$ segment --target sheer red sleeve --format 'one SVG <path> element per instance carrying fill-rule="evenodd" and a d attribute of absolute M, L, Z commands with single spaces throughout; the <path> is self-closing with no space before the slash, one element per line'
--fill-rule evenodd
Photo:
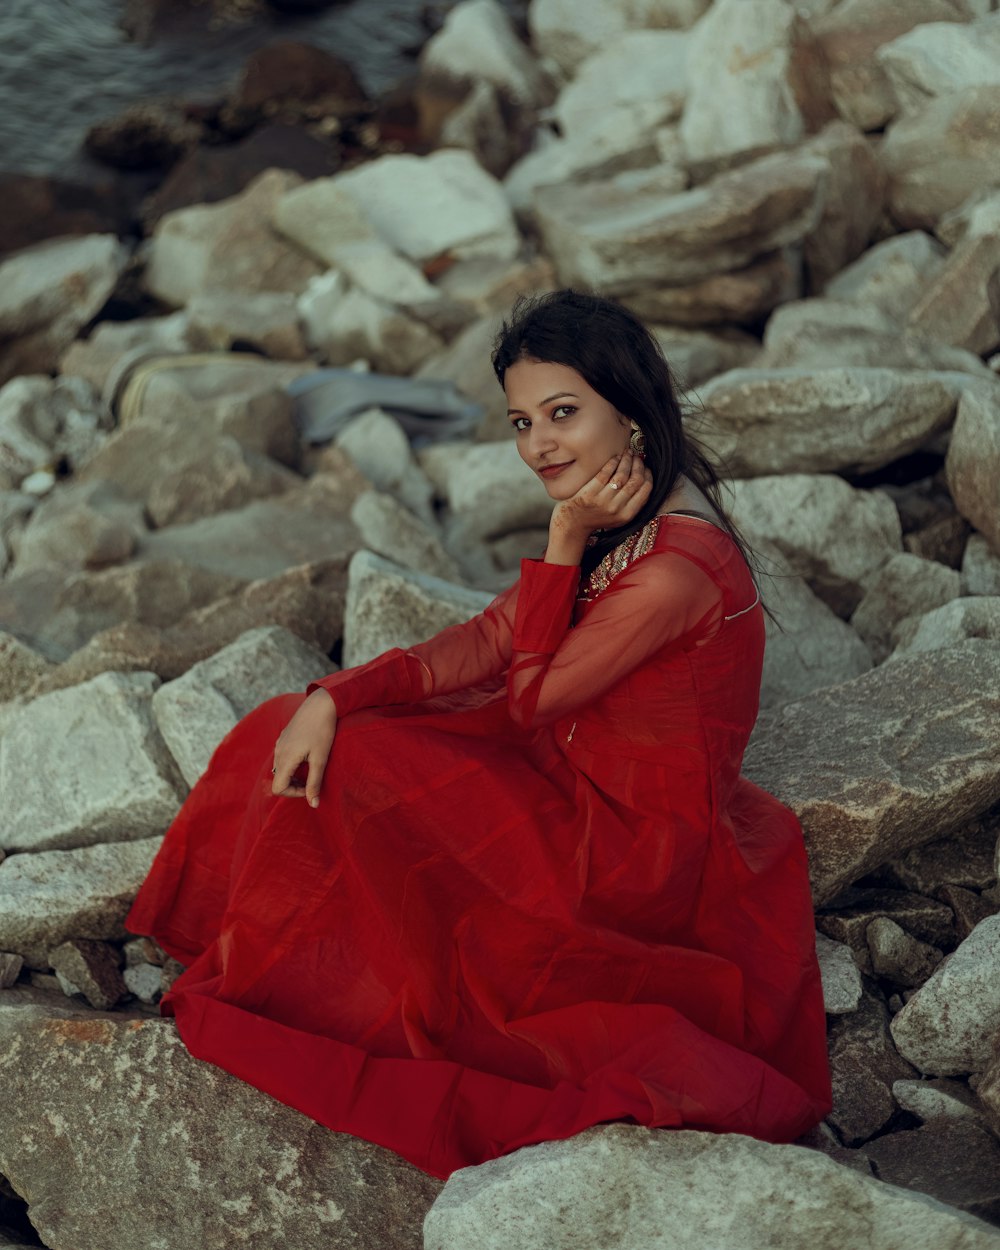
<path fill-rule="evenodd" d="M 722 594 L 714 580 L 694 561 L 679 553 L 660 548 L 641 557 L 614 578 L 575 628 L 570 627 L 579 569 L 524 559 L 516 606 L 511 660 L 507 680 L 509 706 L 512 719 L 522 728 L 544 725 L 592 702 L 669 642 L 701 632 L 721 610 Z"/>

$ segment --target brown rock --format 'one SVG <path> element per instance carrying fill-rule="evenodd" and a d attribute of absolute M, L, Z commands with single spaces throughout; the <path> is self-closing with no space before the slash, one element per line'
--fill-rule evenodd
<path fill-rule="evenodd" d="M 827 281 L 862 253 L 871 241 L 883 212 L 886 188 L 886 179 L 871 145 L 859 131 L 845 122 L 836 122 L 826 127 L 807 147 L 826 158 L 830 170 L 819 221 L 813 232 L 804 240 L 804 259 L 809 288 L 815 292 L 821 291 Z"/>
<path fill-rule="evenodd" d="M 904 535 L 903 543 L 906 551 L 923 559 L 936 561 L 953 569 L 961 567 L 966 541 L 971 532 L 971 528 L 965 519 L 955 512 L 915 529 Z"/>
<path fill-rule="evenodd" d="M 887 917 L 877 917 L 867 926 L 866 935 L 874 976 L 888 980 L 897 986 L 915 988 L 923 983 L 931 974 L 942 959 L 942 952 L 927 943 L 920 943 Z"/>
<path fill-rule="evenodd" d="M 195 296 L 188 306 L 189 325 L 188 336 L 192 346 L 199 350 L 225 350 L 235 347 L 250 347 L 273 359 L 298 361 L 306 359 L 308 354 L 299 320 L 295 295 L 279 293 L 262 293 L 255 296 L 233 296 L 206 294 Z"/>
<path fill-rule="evenodd" d="M 224 114 L 227 124 L 248 127 L 265 118 L 312 118 L 368 111 L 369 103 L 365 92 L 349 63 L 329 52 L 308 44 L 291 40 L 279 40 L 256 51 L 247 59 Z"/>
<path fill-rule="evenodd" d="M 75 985 L 94 1009 L 105 1011 L 113 1007 L 129 992 L 120 973 L 118 950 L 105 942 L 83 939 L 70 939 L 49 951 L 49 960 L 53 969 Z"/>
<path fill-rule="evenodd" d="M 893 1081 L 918 1075 L 916 1070 L 900 1056 L 894 1047 L 888 1026 L 889 1014 L 882 999 L 868 986 L 857 1011 L 829 1020 L 828 1042 L 833 1093 L 833 1109 L 827 1119 L 837 1130 L 845 1145 L 854 1146 L 864 1142 L 885 1125 L 898 1108 L 891 1091 Z"/>
<path fill-rule="evenodd" d="M 94 158 L 118 169 L 129 170 L 155 169 L 169 167 L 189 148 L 198 141 L 200 127 L 177 110 L 156 103 L 142 102 L 128 106 L 119 116 L 91 125 L 84 140 L 84 149 Z"/>
<path fill-rule="evenodd" d="M 956 931 L 959 941 L 964 940 L 982 919 L 997 913 L 998 909 L 994 903 L 974 892 L 952 884 L 945 884 L 938 892 L 938 897 L 952 909 L 955 915 Z"/>
<path fill-rule="evenodd" d="M 990 812 L 964 825 L 949 837 L 926 843 L 888 861 L 880 872 L 880 877 L 890 884 L 927 896 L 937 896 L 943 885 L 954 885 L 979 892 L 995 882 L 994 851 L 1000 831 L 1000 820 L 997 813 Z"/>
<path fill-rule="evenodd" d="M 990 1132 L 967 1119 L 949 1117 L 932 1120 L 916 1129 L 887 1134 L 866 1145 L 865 1150 L 881 1180 L 923 1193 L 995 1224 L 1000 1224 L 1000 1145 Z"/>
<path fill-rule="evenodd" d="M 861 971 L 872 976 L 873 968 L 867 937 L 868 926 L 877 918 L 888 918 L 916 940 L 947 950 L 952 950 L 958 941 L 953 915 L 946 904 L 925 896 L 906 891 L 883 888 L 852 888 L 840 892 L 817 913 L 816 926 L 820 932 L 849 946 Z"/>
<path fill-rule="evenodd" d="M 0 989 L 8 989 L 16 983 L 24 962 L 22 955 L 10 953 L 0 953 Z"/>
<path fill-rule="evenodd" d="M 187 1051 L 172 1021 L 132 1013 L 96 1014 L 86 1007 L 33 1005 L 18 988 L 0 1005 L 0 1081 L 7 1093 L 0 1107 L 0 1170 L 19 1192 L 31 1194 L 33 1223 L 43 1241 L 80 1250 L 106 1250 L 109 1245 L 197 1246 L 201 1250 L 229 1250 L 236 1244 L 252 1244 L 256 1250 L 330 1250 L 335 1246 L 379 1246 L 381 1250 L 420 1250 L 423 1218 L 443 1184 L 384 1148 L 320 1126 L 307 1116 Z M 100 1114 L 95 1114 L 95 1090 L 99 1090 Z"/>
<path fill-rule="evenodd" d="M 951 436 L 945 465 L 949 489 L 959 513 L 984 536 L 994 549 L 1000 549 L 1000 385 L 988 391 L 984 388 L 969 389 L 962 395 Z"/>
<path fill-rule="evenodd" d="M 0 173 L 0 257 L 51 238 L 97 234 L 119 234 L 125 229 L 128 216 L 121 189 L 107 177 L 91 183 L 78 183 L 48 176 L 23 173 Z"/>
<path fill-rule="evenodd" d="M 945 651 L 917 654 L 764 714 L 758 722 L 743 764 L 748 776 L 795 810 L 804 827 L 815 901 L 822 905 L 844 886 L 898 854 L 955 830 L 993 806 L 1000 797 L 1000 762 L 995 749 L 995 727 L 1000 708 L 1000 643 L 969 639 Z"/>
<path fill-rule="evenodd" d="M 145 526 L 141 507 L 126 498 L 115 485 L 97 481 L 72 481 L 62 485 L 39 505 L 18 537 L 15 568 L 18 573 L 45 566 L 67 569 L 97 569 L 124 562 L 134 553 Z"/>
<path fill-rule="evenodd" d="M 8 701 L 23 694 L 51 668 L 51 663 L 43 656 L 9 633 L 0 631 L 0 702 Z"/>
<path fill-rule="evenodd" d="M 930 284 L 910 313 L 908 324 L 915 329 L 941 342 L 966 349 L 985 356 L 1000 346 L 1000 324 L 988 297 L 988 282 L 1000 272 L 1000 234 L 986 234 L 961 241 L 948 259 L 944 268 Z"/>
<path fill-rule="evenodd" d="M 789 251 L 771 253 L 740 270 L 708 277 L 688 285 L 674 286 L 656 285 L 621 297 L 623 303 L 644 320 L 673 324 L 695 326 L 724 324 L 755 325 L 780 304 L 799 297 L 802 293 L 800 267 Z"/>

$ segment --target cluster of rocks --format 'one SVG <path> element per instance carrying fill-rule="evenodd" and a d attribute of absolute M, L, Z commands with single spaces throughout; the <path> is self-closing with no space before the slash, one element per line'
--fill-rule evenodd
<path fill-rule="evenodd" d="M 621 1244 L 711 1246 L 842 1244 L 983 1247 L 1000 1243 L 1000 516 L 1000 12 L 978 0 L 532 0 L 526 45 L 494 0 L 463 0 L 424 49 L 415 98 L 432 151 L 388 153 L 322 177 L 276 162 L 233 197 L 156 214 L 138 248 L 108 233 L 61 236 L 13 253 L 0 267 L 0 918 L 0 1222 L 17 1245 L 19 1210 L 51 1246 L 276 1244 L 606 1246 Z M 518 459 L 488 355 L 499 320 L 516 293 L 576 284 L 616 296 L 649 321 L 690 401 L 690 425 L 733 474 L 732 515 L 761 558 L 770 625 L 760 716 L 744 771 L 798 812 L 809 851 L 835 1095 L 831 1116 L 795 1146 L 609 1124 L 458 1173 L 443 1186 L 376 1146 L 325 1130 L 186 1052 L 156 1004 L 181 967 L 122 923 L 170 820 L 226 731 L 261 700 L 473 616 L 544 546 L 551 501 Z M 485 414 L 475 438 L 416 443 L 387 408 L 363 407 L 327 442 L 306 437 L 295 386 L 324 365 L 451 383 Z"/>

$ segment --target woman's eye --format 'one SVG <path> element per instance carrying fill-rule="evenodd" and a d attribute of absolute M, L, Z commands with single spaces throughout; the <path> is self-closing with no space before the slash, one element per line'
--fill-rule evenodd
<path fill-rule="evenodd" d="M 554 416 L 560 412 L 566 412 L 570 414 L 576 411 L 575 406 L 569 405 L 561 405 L 552 411 Z"/>
<path fill-rule="evenodd" d="M 514 429 L 519 432 L 527 428 L 528 419 L 524 417 L 516 417 L 511 423 Z M 525 424 L 521 424 L 523 421 Z"/>

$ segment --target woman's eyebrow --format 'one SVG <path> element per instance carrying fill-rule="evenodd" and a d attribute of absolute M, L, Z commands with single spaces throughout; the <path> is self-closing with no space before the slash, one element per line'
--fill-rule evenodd
<path fill-rule="evenodd" d="M 568 397 L 579 398 L 576 394 L 568 392 L 561 392 L 540 401 L 539 408 L 559 398 Z M 511 409 L 507 409 L 508 416 L 518 413 L 524 415 L 521 410 Z"/>

